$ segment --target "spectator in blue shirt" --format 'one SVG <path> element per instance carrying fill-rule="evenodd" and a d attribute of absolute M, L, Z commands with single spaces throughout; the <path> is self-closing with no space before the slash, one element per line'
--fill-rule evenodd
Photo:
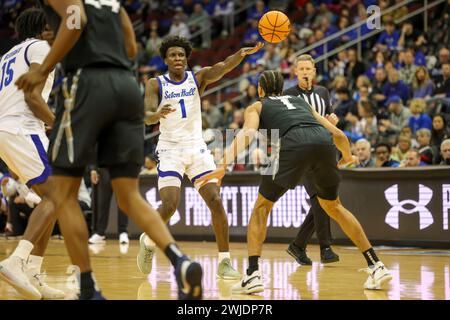
<path fill-rule="evenodd" d="M 424 98 L 432 96 L 434 88 L 434 86 L 429 76 L 428 71 L 425 67 L 421 66 L 417 67 L 412 83 L 413 97 L 414 98 Z"/>
<path fill-rule="evenodd" d="M 215 9 L 217 2 L 216 0 L 203 0 L 203 7 L 206 12 L 211 16 L 215 15 L 214 14 Z"/>
<path fill-rule="evenodd" d="M 329 19 L 326 17 L 322 17 L 320 21 L 320 27 L 319 27 L 325 35 L 325 37 L 327 37 L 333 34 L 338 31 L 338 28 L 330 23 Z"/>
<path fill-rule="evenodd" d="M 251 20 L 251 24 L 244 34 L 243 39 L 243 44 L 246 46 L 252 46 L 256 45 L 256 43 L 263 40 L 260 34 L 259 35 L 258 25 L 258 21 L 256 20 Z"/>
<path fill-rule="evenodd" d="M 372 63 L 369 68 L 365 73 L 367 77 L 372 80 L 374 79 L 376 71 L 379 68 L 384 68 L 385 61 L 386 59 L 383 52 L 381 51 L 377 51 L 375 55 L 375 62 Z"/>
<path fill-rule="evenodd" d="M 411 128 L 413 135 L 419 130 L 425 128 L 431 130 L 432 128 L 432 121 L 428 114 L 425 114 L 426 103 L 424 99 L 412 99 L 410 106 L 410 110 L 412 114 L 409 120 L 409 124 L 407 125 Z"/>
<path fill-rule="evenodd" d="M 250 11 L 248 15 L 247 20 L 255 20 L 259 21 L 262 16 L 267 12 L 268 12 L 268 8 L 265 5 L 264 1 L 260 1 L 257 1 L 255 7 L 253 7 Z"/>
<path fill-rule="evenodd" d="M 382 50 L 386 50 L 387 49 L 391 50 L 395 50 L 397 47 L 400 36 L 399 32 L 395 29 L 395 25 L 392 21 L 388 21 L 385 26 L 385 31 L 383 31 L 377 41 L 377 47 Z"/>
<path fill-rule="evenodd" d="M 395 95 L 400 97 L 405 105 L 410 96 L 409 88 L 400 80 L 399 79 L 399 75 L 397 70 L 393 69 L 391 69 L 388 74 L 388 81 L 385 85 L 383 89 L 383 94 L 387 100 L 390 97 Z"/>
<path fill-rule="evenodd" d="M 350 41 L 356 39 L 357 35 L 355 30 L 350 30 L 339 37 L 335 40 L 333 41 L 336 46 Z M 345 16 L 341 16 L 339 20 L 338 25 L 339 30 L 337 31 L 341 31 L 345 29 L 349 26 L 349 19 Z"/>

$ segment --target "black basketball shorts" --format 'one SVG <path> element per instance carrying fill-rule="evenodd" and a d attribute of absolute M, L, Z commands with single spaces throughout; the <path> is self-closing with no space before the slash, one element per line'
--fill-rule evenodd
<path fill-rule="evenodd" d="M 48 152 L 54 175 L 75 176 L 82 176 L 86 166 L 92 164 L 110 168 L 112 178 L 119 177 L 137 177 L 144 160 L 144 110 L 143 99 L 137 81 L 131 72 L 127 70 L 113 67 L 103 68 L 85 68 L 80 73 L 72 111 L 70 113 L 70 126 L 74 142 L 69 141 L 70 132 L 66 127 L 67 113 L 64 117 L 65 108 L 64 103 L 65 99 L 61 96 L 57 109 L 55 125 L 50 136 L 50 144 Z M 73 75 L 67 77 L 69 92 L 72 85 Z M 55 149 L 59 130 L 63 131 L 59 138 L 60 143 L 59 147 Z M 73 143 L 73 148 L 67 147 Z"/>

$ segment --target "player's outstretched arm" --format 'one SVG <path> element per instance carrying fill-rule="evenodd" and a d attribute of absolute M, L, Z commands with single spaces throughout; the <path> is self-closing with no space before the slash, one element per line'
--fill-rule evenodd
<path fill-rule="evenodd" d="M 264 45 L 263 43 L 259 42 L 256 46 L 252 47 L 241 48 L 238 52 L 228 57 L 223 61 L 209 67 L 202 68 L 196 75 L 200 88 L 200 94 L 205 90 L 206 86 L 219 80 L 226 74 L 231 71 L 239 65 L 247 55 L 253 54 L 260 50 Z"/>
<path fill-rule="evenodd" d="M 50 51 L 40 67 L 34 71 L 30 71 L 20 77 L 16 82 L 17 88 L 27 91 L 31 91 L 39 84 L 45 81 L 50 73 L 55 67 L 57 63 L 61 61 L 77 42 L 83 30 L 87 23 L 87 18 L 82 1 L 80 0 L 45 0 L 57 13 L 61 19 L 61 23 Z M 74 10 L 73 8 L 78 8 Z"/>
<path fill-rule="evenodd" d="M 46 82 L 44 81 L 37 86 L 31 91 L 24 92 L 24 97 L 25 101 L 33 113 L 37 118 L 41 120 L 50 127 L 52 127 L 54 123 L 55 118 L 54 114 L 53 114 L 45 101 L 42 96 L 42 92 Z M 29 70 L 32 71 L 38 69 L 40 65 L 36 63 L 31 63 Z"/>
<path fill-rule="evenodd" d="M 244 120 L 244 125 L 242 130 L 237 135 L 230 146 L 225 150 L 223 158 L 219 161 L 217 169 L 201 177 L 196 181 L 199 183 L 205 183 L 210 180 L 215 179 L 219 179 L 218 184 L 220 187 L 221 183 L 221 179 L 224 177 L 228 164 L 232 163 L 241 152 L 250 144 L 258 130 L 259 126 L 261 107 L 262 107 L 261 102 L 256 102 L 245 109 Z"/>
<path fill-rule="evenodd" d="M 120 12 L 120 17 L 124 36 L 125 46 L 128 58 L 132 60 L 136 57 L 138 51 L 137 46 L 135 33 L 130 19 L 126 11 L 123 7 L 121 7 Z"/>
<path fill-rule="evenodd" d="M 145 104 L 145 116 L 144 120 L 146 125 L 154 124 L 160 121 L 161 118 L 165 118 L 166 115 L 175 111 L 170 105 L 165 105 L 158 109 L 158 103 L 159 97 L 158 99 L 159 86 L 158 82 L 156 78 L 151 78 L 153 79 L 148 80 L 146 84 L 145 93 L 144 106 Z"/>
<path fill-rule="evenodd" d="M 243 129 L 239 131 L 232 143 L 225 151 L 222 159 L 219 165 L 226 166 L 233 162 L 236 158 L 251 142 L 255 136 L 259 127 L 261 107 L 261 102 L 258 101 L 246 108 L 244 115 L 244 122 Z"/>

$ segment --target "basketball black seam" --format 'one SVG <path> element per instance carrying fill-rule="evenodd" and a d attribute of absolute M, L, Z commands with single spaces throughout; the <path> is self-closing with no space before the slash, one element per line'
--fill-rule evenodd
<path fill-rule="evenodd" d="M 281 24 L 281 25 L 275 27 L 278 28 L 282 26 L 287 22 L 289 21 L 289 18 L 285 20 L 286 21 Z"/>
<path fill-rule="evenodd" d="M 269 30 L 269 32 L 272 32 L 273 29 L 269 28 L 265 26 L 260 26 L 258 27 L 261 32 L 263 31 L 260 29 L 264 29 L 263 28 L 267 30 Z M 289 33 L 290 31 L 291 30 L 284 31 L 276 30 L 277 33 Z"/>
<path fill-rule="evenodd" d="M 280 40 L 281 42 L 281 37 L 279 35 L 275 34 L 273 34 L 272 39 L 273 41 L 273 36 L 277 36 Z"/>
<path fill-rule="evenodd" d="M 273 38 L 275 34 L 277 19 L 278 21 L 278 14 L 277 12 L 276 19 L 274 25 L 275 25 L 272 33 L 271 42 L 273 41 Z"/>
<path fill-rule="evenodd" d="M 267 14 L 265 16 L 270 26 L 275 27 L 270 21 Z"/>

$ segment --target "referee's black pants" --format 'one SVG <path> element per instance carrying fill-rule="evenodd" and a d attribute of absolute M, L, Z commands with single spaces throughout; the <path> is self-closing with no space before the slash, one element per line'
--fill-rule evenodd
<path fill-rule="evenodd" d="M 96 191 L 94 199 L 97 205 L 93 206 L 94 216 L 97 220 L 97 223 L 94 224 L 94 228 L 93 232 L 98 234 L 104 236 L 108 225 L 110 210 L 110 206 L 113 193 L 112 187 L 110 182 L 110 178 L 108 170 L 104 168 L 98 168 L 97 171 L 100 177 L 98 185 L 96 187 Z M 128 216 L 118 207 L 118 234 L 123 233 L 123 232 L 127 233 L 128 221 Z"/>
<path fill-rule="evenodd" d="M 315 230 L 319 244 L 321 248 L 328 247 L 331 245 L 331 241 L 330 218 L 320 205 L 317 196 L 317 192 L 311 176 L 307 173 L 303 183 L 307 192 L 310 197 L 311 206 L 303 223 L 302 224 L 294 242 L 298 246 L 302 248 L 306 248 L 307 244 L 310 240 Z"/>

